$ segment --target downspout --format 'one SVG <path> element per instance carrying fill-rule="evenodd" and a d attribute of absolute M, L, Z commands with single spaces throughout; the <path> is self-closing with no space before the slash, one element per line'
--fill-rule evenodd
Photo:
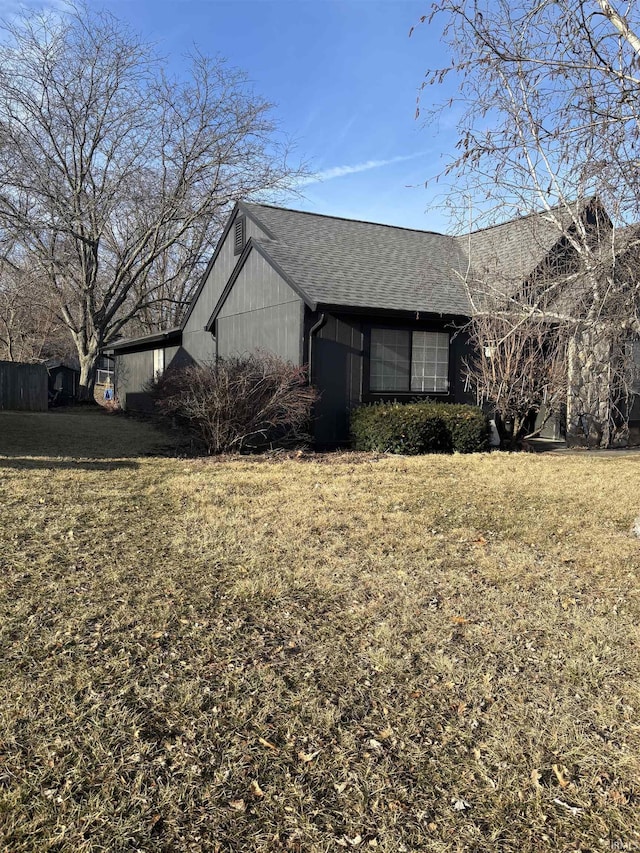
<path fill-rule="evenodd" d="M 308 350 L 308 383 L 312 385 L 312 345 L 315 334 L 322 328 L 326 321 L 326 314 L 322 312 L 317 322 L 313 325 L 309 331 Z"/>

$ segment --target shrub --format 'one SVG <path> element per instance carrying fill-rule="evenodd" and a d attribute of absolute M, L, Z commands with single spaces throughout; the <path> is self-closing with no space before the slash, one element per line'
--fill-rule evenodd
<path fill-rule="evenodd" d="M 354 449 L 361 450 L 407 454 L 444 453 L 456 451 L 466 453 L 486 450 L 488 443 L 488 421 L 480 409 L 468 405 L 424 402 L 402 404 L 394 403 L 377 403 L 361 407 L 353 411 L 351 417 L 351 432 Z"/>
<path fill-rule="evenodd" d="M 356 409 L 351 416 L 351 432 L 355 449 L 360 450 L 413 454 L 447 452 L 451 450 L 450 439 L 443 418 L 438 412 L 430 410 L 423 404 L 376 403 Z"/>
<path fill-rule="evenodd" d="M 310 420 L 311 407 L 317 397 L 316 391 L 307 384 L 305 370 L 269 354 L 251 354 L 167 371 L 151 387 L 157 411 L 185 428 L 213 454 L 263 447 L 271 442 L 288 443 L 306 438 L 304 431 Z"/>
<path fill-rule="evenodd" d="M 428 405 L 440 413 L 451 436 L 451 443 L 453 452 L 467 453 L 487 451 L 489 444 L 489 426 L 487 417 L 479 407 L 462 404 L 437 403 L 421 404 Z"/>

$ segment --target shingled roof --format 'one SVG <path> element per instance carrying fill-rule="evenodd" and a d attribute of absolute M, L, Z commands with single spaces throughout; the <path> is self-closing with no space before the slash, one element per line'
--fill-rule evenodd
<path fill-rule="evenodd" d="M 582 215 L 588 206 L 597 203 L 595 199 L 587 199 L 524 216 L 455 238 L 468 256 L 475 280 L 497 285 L 501 283 L 521 284 L 539 266 L 551 250 L 562 237 L 565 230 L 569 229 L 577 217 Z"/>
<path fill-rule="evenodd" d="M 242 204 L 241 208 L 270 234 L 271 238 L 256 241 L 302 293 L 309 304 L 426 312 L 441 314 L 468 315 L 470 307 L 462 279 L 467 265 L 465 254 L 454 238 L 445 235 L 367 222 L 350 220 L 258 204 Z"/>
<path fill-rule="evenodd" d="M 541 262 L 562 235 L 558 222 L 568 228 L 574 214 L 590 202 L 582 202 L 572 210 L 558 210 L 551 216 L 544 213 L 530 215 L 466 235 L 454 237 L 438 233 L 328 216 L 255 203 L 241 203 L 240 208 L 261 227 L 267 236 L 254 240 L 311 305 L 369 308 L 455 315 L 470 315 L 471 309 L 465 282 L 495 280 L 523 281 Z"/>

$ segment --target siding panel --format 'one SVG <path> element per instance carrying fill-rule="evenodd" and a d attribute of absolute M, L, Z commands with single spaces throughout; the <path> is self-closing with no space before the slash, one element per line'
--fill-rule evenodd
<path fill-rule="evenodd" d="M 350 410 L 360 403 L 362 398 L 363 344 L 363 328 L 360 319 L 328 315 L 325 323 L 319 331 L 313 343 L 312 381 L 322 394 L 315 408 L 314 436 L 318 445 L 334 445 L 348 443 L 349 429 L 348 425 Z M 316 315 L 311 318 L 311 323 L 318 319 Z"/>
<path fill-rule="evenodd" d="M 301 300 L 289 286 L 257 252 L 251 252 L 235 282 L 217 318 L 216 326 L 218 355 L 222 357 L 249 353 L 258 349 L 273 353 L 295 364 L 300 364 L 302 327 Z"/>
<path fill-rule="evenodd" d="M 206 281 L 183 331 L 183 347 L 194 360 L 202 362 L 212 359 L 215 355 L 215 342 L 211 334 L 204 329 L 236 265 L 239 256 L 234 254 L 234 229 L 232 225 Z M 246 239 L 264 237 L 263 233 L 248 216 L 245 221 Z"/>
<path fill-rule="evenodd" d="M 115 359 L 115 394 L 122 408 L 135 410 L 141 408 L 140 401 L 145 391 L 145 387 L 152 377 L 153 373 L 153 349 L 135 352 L 125 353 L 117 353 Z"/>

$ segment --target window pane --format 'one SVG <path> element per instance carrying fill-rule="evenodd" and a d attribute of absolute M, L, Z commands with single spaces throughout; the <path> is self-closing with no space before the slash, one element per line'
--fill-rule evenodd
<path fill-rule="evenodd" d="M 409 373 L 411 333 L 407 330 L 371 328 L 370 378 L 370 391 L 409 391 Z"/>
<path fill-rule="evenodd" d="M 449 346 L 449 333 L 413 331 L 412 342 L 413 347 L 412 356 L 411 390 L 420 392 L 448 392 Z"/>

